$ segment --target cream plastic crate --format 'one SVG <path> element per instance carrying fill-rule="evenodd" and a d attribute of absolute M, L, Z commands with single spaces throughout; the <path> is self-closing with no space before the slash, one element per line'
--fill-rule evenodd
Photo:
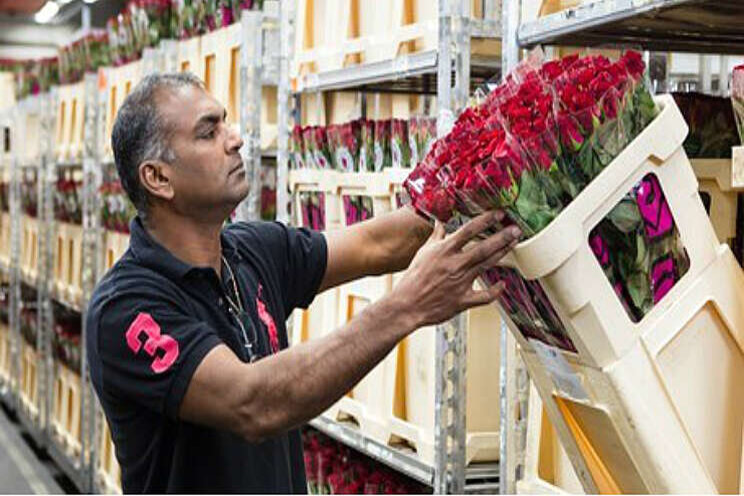
<path fill-rule="evenodd" d="M 650 125 L 608 166 L 582 192 L 549 226 L 536 236 L 519 244 L 504 260 L 504 264 L 514 266 L 525 279 L 539 281 L 578 351 L 578 360 L 585 364 L 600 367 L 616 362 L 633 348 L 639 338 L 665 322 L 669 306 L 689 289 L 715 257 L 719 242 L 698 194 L 698 183 L 682 147 L 687 131 L 685 122 L 671 96 L 665 95 L 655 98 L 661 112 Z M 659 303 L 638 323 L 632 322 L 592 252 L 588 241 L 590 232 L 645 175 L 655 174 L 665 197 L 690 261 L 689 269 Z M 527 350 L 533 347 L 517 332 L 518 343 Z"/>
<path fill-rule="evenodd" d="M 37 419 L 39 414 L 38 381 L 38 366 L 41 362 L 35 349 L 23 340 L 21 347 L 21 372 L 19 396 L 21 404 L 32 419 Z"/>
<path fill-rule="evenodd" d="M 82 256 L 83 234 L 82 226 L 69 223 L 58 223 L 56 237 L 54 257 L 54 279 L 56 292 L 75 304 L 79 304 L 82 296 Z"/>
<path fill-rule="evenodd" d="M 404 400 L 403 389 L 399 384 L 398 368 L 402 362 L 402 346 L 397 346 L 366 376 L 355 386 L 351 392 L 324 414 L 334 420 L 352 419 L 366 435 L 383 443 L 394 442 L 391 430 L 391 420 L 394 413 L 403 414 Z M 391 210 L 389 177 L 381 173 L 344 173 L 338 172 L 337 177 L 338 195 L 336 199 L 341 218 L 341 224 L 348 227 L 349 221 L 345 216 L 344 196 L 364 196 L 372 199 L 372 215 L 380 215 Z M 369 305 L 380 299 L 392 289 L 392 275 L 368 277 L 338 287 L 338 306 L 336 310 L 339 327 L 343 326 Z"/>
<path fill-rule="evenodd" d="M 241 23 L 236 24 L 216 30 L 201 37 L 201 47 L 199 60 L 200 69 L 207 91 L 226 107 L 227 113 L 227 122 L 237 128 L 239 123 L 240 97 L 240 58 L 241 36 Z"/>
<path fill-rule="evenodd" d="M 587 493 L 735 493 L 741 490 L 742 432 L 744 417 L 744 397 L 740 394 L 739 385 L 744 378 L 744 309 L 741 304 L 744 293 L 744 276 L 727 245 L 720 245 L 715 258 L 684 292 L 665 307 L 665 318 L 637 340 L 622 357 L 610 365 L 598 368 L 578 363 L 574 356 L 551 353 L 539 355 L 522 349 L 523 358 L 554 427 Z"/>
<path fill-rule="evenodd" d="M 583 3 L 589 3 L 593 0 L 520 0 L 521 20 L 522 23 L 533 21 L 540 17 L 552 14 L 581 5 Z"/>
<path fill-rule="evenodd" d="M 81 382 L 79 374 L 60 363 L 54 363 L 55 370 L 53 396 L 53 408 L 51 422 L 54 433 L 61 442 L 68 454 L 74 458 L 80 455 L 81 447 Z"/>
<path fill-rule="evenodd" d="M 0 323 L 0 380 L 7 385 L 11 380 L 11 351 L 10 334 L 8 326 L 4 323 Z"/>
<path fill-rule="evenodd" d="M 498 386 L 499 376 L 498 358 L 500 354 L 500 316 L 496 307 L 492 305 L 469 310 L 466 315 L 466 463 L 494 461 L 499 459 L 500 392 Z M 424 462 L 430 465 L 434 463 L 436 358 L 436 332 L 434 328 L 419 329 L 407 338 L 402 345 L 402 362 L 399 366 L 405 404 L 402 412 L 396 412 L 391 421 L 391 432 L 394 438 L 403 440 L 414 449 Z"/>
<path fill-rule="evenodd" d="M 10 261 L 10 230 L 11 218 L 9 213 L 2 213 L 0 216 L 0 264 L 9 267 Z"/>
<path fill-rule="evenodd" d="M 322 192 L 326 195 L 324 205 L 326 230 L 339 229 L 337 193 L 337 173 L 333 171 L 325 171 L 304 169 L 289 171 L 289 183 L 290 189 L 293 193 L 293 214 L 295 218 L 295 225 L 302 226 L 302 220 L 300 194 L 306 192 Z M 298 309 L 293 312 L 292 319 L 292 340 L 293 344 L 306 341 L 323 335 L 336 329 L 339 325 L 337 314 L 339 289 L 335 288 L 318 294 L 307 310 Z"/>
<path fill-rule="evenodd" d="M 116 116 L 125 99 L 139 82 L 142 78 L 142 62 L 141 60 L 118 67 L 102 68 L 99 72 L 99 86 L 105 88 L 106 96 L 106 109 L 105 113 L 106 123 L 106 136 L 111 137 Z M 110 139 L 104 140 L 105 146 L 105 155 L 110 158 L 114 155 L 111 149 Z"/>
<path fill-rule="evenodd" d="M 337 208 L 342 219 L 342 225 L 349 226 L 353 220 L 347 218 L 345 198 L 360 196 L 370 198 L 372 206 L 372 216 L 383 214 L 391 210 L 391 187 L 389 178 L 386 174 L 378 173 L 339 173 L 337 177 L 338 191 L 337 200 L 339 204 Z M 383 275 L 382 276 L 368 277 L 344 285 L 339 288 L 338 325 L 344 325 L 367 306 L 381 298 L 392 289 L 392 275 Z"/>
<path fill-rule="evenodd" d="M 300 0 L 297 7 L 295 53 L 290 73 L 293 78 L 300 78 L 309 74 L 334 70 L 353 65 L 391 60 L 400 54 L 419 52 L 437 48 L 438 39 L 438 11 L 436 2 L 422 2 L 411 0 L 361 0 L 357 3 L 346 0 Z M 471 1 L 471 11 L 475 18 L 483 18 L 481 2 Z"/>
<path fill-rule="evenodd" d="M 75 84 L 60 86 L 59 91 L 55 137 L 55 155 L 58 161 L 75 160 L 81 158 L 83 146 L 84 112 L 85 99 L 84 82 L 80 82 Z"/>
<path fill-rule="evenodd" d="M 98 466 L 96 470 L 97 480 L 101 492 L 105 494 L 122 494 L 120 467 L 116 458 L 115 449 L 111 436 L 111 432 L 107 420 L 101 411 L 99 412 L 101 429 L 98 441 L 99 445 L 99 449 Z"/>
<path fill-rule="evenodd" d="M 525 465 L 525 473 L 522 479 L 517 481 L 516 489 L 518 494 L 584 494 L 584 489 L 552 424 L 535 388 L 531 385 L 529 396 Z"/>
<path fill-rule="evenodd" d="M 198 77 L 203 80 L 204 74 L 201 69 L 200 57 L 201 51 L 201 37 L 194 37 L 189 39 L 180 41 L 177 44 L 177 68 L 178 72 L 189 72 L 193 73 Z"/>
<path fill-rule="evenodd" d="M 113 231 L 106 231 L 105 234 L 104 272 L 110 270 L 115 264 L 124 254 L 127 250 L 129 246 L 129 235 Z"/>
<path fill-rule="evenodd" d="M 14 146 L 18 147 L 21 151 L 20 155 L 26 163 L 38 162 L 40 157 L 40 144 L 38 139 L 25 139 L 20 143 L 16 143 Z M 30 112 L 24 115 L 25 125 L 24 134 L 28 137 L 41 135 L 41 124 L 39 112 Z"/>
<path fill-rule="evenodd" d="M 735 153 L 739 160 L 719 159 L 692 159 L 691 163 L 699 182 L 700 193 L 708 195 L 710 201 L 709 212 L 711 221 L 720 241 L 728 243 L 734 248 L 737 235 L 737 227 L 738 201 L 739 195 L 744 189 L 744 152 L 744 148 L 737 147 L 740 151 Z"/>
<path fill-rule="evenodd" d="M 0 73 L 0 111 L 13 106 L 16 103 L 15 96 L 15 75 L 10 72 Z"/>
<path fill-rule="evenodd" d="M 302 169 L 289 171 L 289 187 L 293 194 L 293 215 L 297 216 L 295 225 L 302 226 L 301 199 L 301 194 L 308 192 L 321 192 L 325 194 L 325 230 L 331 230 L 341 228 L 341 221 L 339 209 L 338 194 L 338 172 L 330 170 Z"/>
<path fill-rule="evenodd" d="M 261 116 L 261 150 L 277 149 L 278 129 L 277 125 L 278 121 L 278 113 L 277 102 L 278 100 L 277 87 L 269 86 L 262 86 Z"/>
<path fill-rule="evenodd" d="M 297 344 L 321 337 L 338 328 L 337 314 L 338 288 L 333 288 L 317 295 L 311 305 L 306 309 L 298 309 L 293 312 L 292 319 L 292 344 Z"/>
<path fill-rule="evenodd" d="M 324 72 L 362 63 L 369 63 L 392 59 L 400 53 L 415 51 L 411 48 L 418 41 L 419 50 L 436 47 L 437 27 L 436 6 L 431 7 L 425 2 L 417 9 L 418 4 L 408 0 L 393 0 L 350 2 L 346 0 L 304 0 L 299 3 L 297 11 L 297 32 L 295 58 L 291 74 L 296 77 L 315 72 Z"/>
<path fill-rule="evenodd" d="M 39 237 L 38 222 L 36 218 L 25 215 L 21 218 L 22 239 L 21 254 L 21 272 L 23 276 L 32 281 L 36 279 L 38 266 L 38 245 Z"/>

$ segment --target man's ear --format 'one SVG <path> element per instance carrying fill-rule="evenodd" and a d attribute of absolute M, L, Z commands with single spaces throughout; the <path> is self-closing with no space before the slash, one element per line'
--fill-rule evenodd
<path fill-rule="evenodd" d="M 174 196 L 173 186 L 171 180 L 173 170 L 169 164 L 158 160 L 149 160 L 140 164 L 138 171 L 141 185 L 149 194 L 157 198 L 167 200 L 171 200 Z"/>

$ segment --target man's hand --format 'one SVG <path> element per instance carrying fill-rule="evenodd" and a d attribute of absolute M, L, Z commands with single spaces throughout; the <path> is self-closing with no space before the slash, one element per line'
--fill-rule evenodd
<path fill-rule="evenodd" d="M 492 236 L 468 247 L 469 242 L 503 218 L 503 212 L 490 212 L 481 215 L 471 221 L 449 237 L 445 237 L 443 225 L 438 224 L 428 242 L 418 253 L 403 278 L 389 296 L 392 300 L 400 302 L 402 312 L 407 312 L 413 320 L 412 325 L 416 328 L 442 322 L 469 308 L 494 302 L 504 288 L 500 285 L 484 290 L 473 290 L 474 280 L 485 270 L 493 266 L 518 243 L 521 232 L 517 227 L 509 227 Z"/>

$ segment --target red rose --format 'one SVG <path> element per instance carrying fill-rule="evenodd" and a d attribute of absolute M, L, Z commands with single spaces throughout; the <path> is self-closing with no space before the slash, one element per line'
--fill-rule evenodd
<path fill-rule="evenodd" d="M 584 137 L 580 131 L 576 120 L 566 114 L 558 116 L 558 126 L 561 138 L 561 142 L 565 148 L 571 151 L 578 151 L 584 142 Z"/>
<path fill-rule="evenodd" d="M 548 81 L 552 81 L 558 78 L 562 74 L 564 69 L 563 62 L 558 60 L 545 63 L 541 68 L 540 73 L 543 78 Z"/>
<path fill-rule="evenodd" d="M 357 479 L 351 481 L 344 487 L 343 494 L 361 494 L 362 492 L 363 485 L 362 481 Z"/>
<path fill-rule="evenodd" d="M 630 75 L 637 80 L 641 78 L 645 70 L 645 65 L 641 53 L 631 50 L 626 52 L 620 60 L 621 64 L 625 67 Z"/>

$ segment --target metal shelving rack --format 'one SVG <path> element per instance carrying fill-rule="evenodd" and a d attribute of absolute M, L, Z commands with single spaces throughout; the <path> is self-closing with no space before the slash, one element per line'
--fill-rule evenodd
<path fill-rule="evenodd" d="M 11 129 L 12 157 L 10 167 L 9 201 L 10 205 L 10 263 L 8 269 L 10 280 L 9 326 L 11 338 L 12 383 L 3 398 L 7 406 L 16 413 L 21 424 L 39 448 L 45 450 L 80 490 L 85 491 L 89 487 L 85 481 L 85 464 L 83 456 L 78 459 L 69 456 L 57 441 L 52 429 L 51 418 L 53 409 L 54 367 L 52 344 L 54 324 L 53 303 L 53 286 L 54 237 L 56 226 L 54 215 L 54 195 L 58 165 L 54 159 L 54 132 L 58 94 L 56 88 L 52 88 L 49 92 L 24 99 L 13 108 L 8 123 Z M 36 348 L 39 359 L 37 363 L 36 384 L 38 400 L 38 414 L 35 419 L 30 417 L 20 403 L 21 350 L 20 313 L 24 303 L 21 288 L 23 284 L 36 288 L 37 327 Z M 24 277 L 21 270 L 21 247 L 22 227 L 21 182 L 26 171 L 34 171 L 36 177 L 38 237 L 37 244 L 37 275 L 33 278 Z M 37 136 L 27 136 L 26 122 L 30 114 L 39 119 L 39 132 Z M 32 158 L 28 157 L 25 148 L 31 139 L 37 139 L 38 155 Z M 86 452 L 85 440 L 81 452 Z M 74 164 L 62 164 L 67 168 Z"/>
<path fill-rule="evenodd" d="M 262 91 L 265 86 L 279 86 L 279 55 L 277 47 L 280 23 L 279 2 L 264 2 L 264 11 L 243 11 L 241 19 L 241 31 L 242 35 L 240 69 L 240 129 L 244 144 L 241 153 L 247 172 L 247 178 L 252 186 L 247 197 L 239 206 L 236 213 L 238 220 L 247 221 L 260 219 L 260 203 L 261 173 L 263 161 L 276 159 L 276 150 L 261 150 L 261 117 Z"/>
<path fill-rule="evenodd" d="M 483 21 L 471 18 L 469 0 L 438 0 L 438 45 L 436 49 L 397 57 L 391 60 L 367 64 L 305 76 L 297 82 L 296 93 L 354 89 L 361 92 L 393 92 L 437 94 L 437 129 L 440 136 L 446 133 L 454 123 L 456 114 L 466 106 L 471 88 L 486 81 L 501 70 L 499 58 L 471 58 L 471 37 L 500 37 L 501 27 L 495 20 Z M 310 422 L 311 426 L 371 457 L 380 461 L 409 476 L 432 487 L 435 493 L 493 492 L 499 488 L 499 463 L 482 466 L 465 467 L 465 362 L 466 350 L 464 314 L 437 327 L 437 358 L 435 400 L 435 466 L 424 465 L 414 454 L 370 440 L 358 428 L 319 417 Z M 291 112 L 290 101 L 295 91 L 291 88 L 289 69 L 294 43 L 294 2 L 282 2 L 281 23 L 281 53 L 278 98 L 278 140 L 277 219 L 289 223 L 288 198 L 289 129 Z M 498 17 L 495 0 L 486 0 L 484 11 L 486 20 Z"/>

